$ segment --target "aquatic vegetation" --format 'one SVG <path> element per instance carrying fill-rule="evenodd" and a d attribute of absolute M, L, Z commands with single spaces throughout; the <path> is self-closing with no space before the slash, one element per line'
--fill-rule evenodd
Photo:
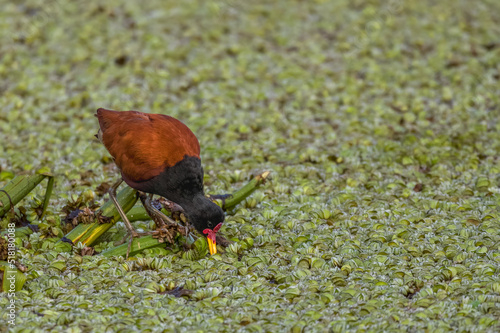
<path fill-rule="evenodd" d="M 500 176 L 500 66 L 500 4 L 496 1 L 267 1 L 245 2 L 235 1 L 60 2 L 39 3 L 31 0 L 21 4 L 3 1 L 0 16 L 0 75 L 0 188 L 18 175 L 32 175 L 43 166 L 49 168 L 55 180 L 52 195 L 43 218 L 37 213 L 45 193 L 44 183 L 34 188 L 0 223 L 3 231 L 12 218 L 38 226 L 16 236 L 17 260 L 27 267 L 25 285 L 15 296 L 17 309 L 14 331 L 66 329 L 87 332 L 97 325 L 108 331 L 233 331 L 258 332 L 433 331 L 498 331 L 500 308 Z M 271 179 L 238 205 L 229 209 L 221 233 L 234 243 L 210 258 L 204 242 L 193 240 L 147 249 L 129 258 L 102 255 L 126 232 L 121 222 L 108 229 L 91 252 L 84 244 L 62 249 L 59 239 L 68 232 L 62 222 L 75 209 L 95 211 L 107 202 L 106 187 L 117 179 L 117 169 L 94 135 L 98 126 L 93 115 L 98 107 L 169 114 L 188 124 L 200 141 L 207 194 L 233 193 L 262 171 L 271 170 Z M 138 231 L 151 229 L 153 221 L 133 222 Z M 0 307 L 5 308 L 10 298 L 0 294 Z"/>

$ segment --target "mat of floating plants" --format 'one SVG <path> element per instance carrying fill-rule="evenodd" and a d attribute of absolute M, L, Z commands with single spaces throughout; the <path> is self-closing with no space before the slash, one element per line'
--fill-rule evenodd
<path fill-rule="evenodd" d="M 60 331 L 77 332 L 347 332 L 494 332 L 500 330 L 500 39 L 500 1 L 483 1 L 280 1 L 196 0 L 176 1 L 12 1 L 0 0 L 0 186 L 9 189 L 12 208 L 5 192 L 1 192 L 1 273 L 16 269 L 16 292 L 10 293 L 6 274 L 0 299 L 1 331 L 24 332 Z M 107 190 L 121 175 L 104 146 L 94 137 L 99 125 L 93 113 L 99 108 L 131 110 L 171 115 L 188 125 L 200 140 L 206 194 L 236 193 L 265 171 L 268 177 L 233 207 L 226 207 L 226 219 L 219 232 L 230 244 L 211 257 L 203 236 L 177 233 L 173 242 L 158 242 L 146 249 L 134 243 L 129 258 L 115 244 L 127 233 L 122 221 L 109 226 L 90 241 L 78 227 L 110 223 L 113 218 L 99 213 L 109 209 Z M 155 225 L 132 195 L 125 208 L 144 217 L 131 219 L 137 231 L 153 230 Z M 13 250 L 15 266 L 7 264 Z M 15 238 L 7 232 L 14 223 Z M 130 191 L 123 184 L 118 191 Z"/>

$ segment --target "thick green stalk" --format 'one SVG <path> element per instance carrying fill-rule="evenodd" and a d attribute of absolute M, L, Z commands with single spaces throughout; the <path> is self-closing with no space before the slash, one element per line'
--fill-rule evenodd
<path fill-rule="evenodd" d="M 163 243 L 157 242 L 159 241 L 151 235 L 135 239 L 134 240 L 131 247 L 130 255 L 134 255 L 134 254 L 149 248 L 152 248 L 156 246 L 159 246 Z M 100 255 L 107 257 L 115 256 L 119 256 L 126 255 L 128 247 L 128 241 L 126 243 L 108 250 L 102 252 Z"/>
<path fill-rule="evenodd" d="M 142 205 L 136 205 L 126 213 L 126 215 L 130 222 L 141 221 L 143 221 L 151 219 L 149 215 L 147 213 Z"/>
<path fill-rule="evenodd" d="M 54 183 L 54 177 L 52 176 L 48 176 L 48 181 L 46 190 L 43 204 L 42 208 L 42 212 L 40 216 L 40 220 L 41 219 L 44 217 L 52 192 Z"/>
<path fill-rule="evenodd" d="M 0 191 L 0 218 L 4 215 L 14 206 L 32 191 L 47 175 L 43 174 L 36 174 L 34 175 L 27 175 L 17 176 L 4 186 Z M 44 212 L 46 207 L 44 202 Z M 47 190 L 48 195 L 50 195 L 49 191 Z M 48 202 L 48 198 L 44 199 Z"/>
<path fill-rule="evenodd" d="M 271 171 L 266 171 L 254 177 L 251 181 L 241 188 L 236 192 L 225 199 L 218 199 L 212 200 L 220 206 L 225 210 L 229 210 L 238 204 L 246 198 L 256 190 L 259 186 L 265 182 Z"/>

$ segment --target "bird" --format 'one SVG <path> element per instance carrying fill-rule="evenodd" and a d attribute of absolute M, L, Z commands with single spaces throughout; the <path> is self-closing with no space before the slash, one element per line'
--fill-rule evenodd
<path fill-rule="evenodd" d="M 225 217 L 222 208 L 205 196 L 203 182 L 203 169 L 201 163 L 199 142 L 196 136 L 185 124 L 171 116 L 161 114 L 145 113 L 137 111 L 118 111 L 98 108 L 95 115 L 98 119 L 99 125 L 97 136 L 110 154 L 121 173 L 121 179 L 111 187 L 109 194 L 130 234 L 129 253 L 132 240 L 140 235 L 131 225 L 116 198 L 116 190 L 123 180 L 129 186 L 139 191 L 150 194 L 149 200 L 141 200 L 147 211 L 160 228 L 162 224 L 175 223 L 151 205 L 150 200 L 154 194 L 159 195 L 181 206 L 187 216 L 189 222 L 198 232 L 207 237 L 208 247 L 211 255 L 217 253 L 216 235 L 223 223 Z"/>

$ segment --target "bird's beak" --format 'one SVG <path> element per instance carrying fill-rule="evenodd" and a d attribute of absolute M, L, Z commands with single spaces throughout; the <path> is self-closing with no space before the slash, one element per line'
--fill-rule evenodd
<path fill-rule="evenodd" d="M 209 250 L 211 255 L 213 255 L 217 253 L 216 243 L 215 239 L 213 240 L 209 237 L 207 237 L 207 239 Z"/>
<path fill-rule="evenodd" d="M 213 230 L 208 228 L 203 230 L 203 234 L 207 235 L 207 240 L 209 248 L 210 254 L 213 255 L 217 253 L 216 242 L 216 233 L 218 232 L 222 225 L 222 223 L 219 223 Z"/>

